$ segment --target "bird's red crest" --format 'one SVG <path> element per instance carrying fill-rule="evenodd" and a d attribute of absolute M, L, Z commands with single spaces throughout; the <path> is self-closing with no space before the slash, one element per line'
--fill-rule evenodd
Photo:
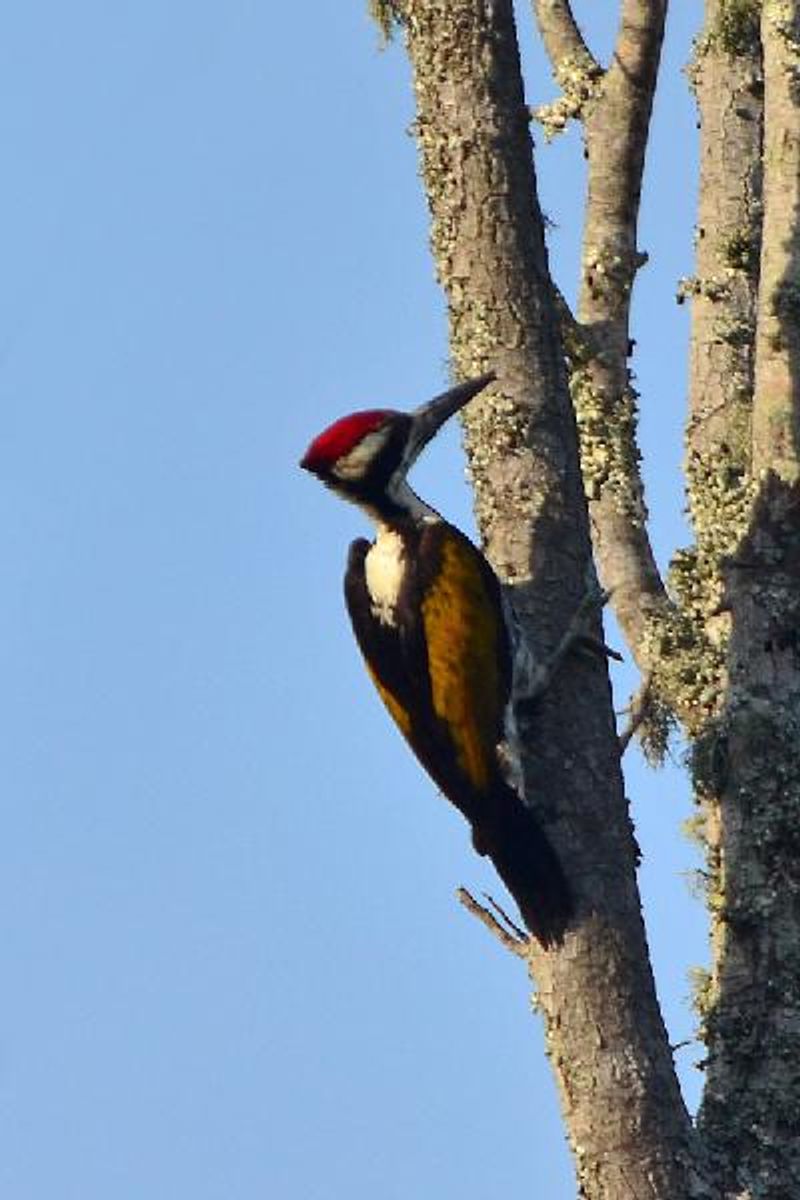
<path fill-rule="evenodd" d="M 300 466 L 313 471 L 323 467 L 329 467 L 344 455 L 348 454 L 366 435 L 375 431 L 393 414 L 390 410 L 364 410 L 349 415 L 338 420 L 317 436 L 312 442 L 301 461 Z"/>

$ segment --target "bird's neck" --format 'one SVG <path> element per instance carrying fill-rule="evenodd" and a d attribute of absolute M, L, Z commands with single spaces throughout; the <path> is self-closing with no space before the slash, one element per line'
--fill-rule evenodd
<path fill-rule="evenodd" d="M 391 481 L 389 485 L 379 496 L 368 498 L 360 505 L 380 528 L 388 528 L 409 522 L 424 523 L 441 520 L 440 514 L 419 497 L 410 486 L 405 478 Z"/>

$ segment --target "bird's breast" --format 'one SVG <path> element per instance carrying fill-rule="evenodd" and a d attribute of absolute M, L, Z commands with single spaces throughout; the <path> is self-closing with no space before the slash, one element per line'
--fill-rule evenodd
<path fill-rule="evenodd" d="M 381 530 L 365 558 L 365 578 L 374 616 L 384 624 L 392 625 L 396 624 L 396 610 L 406 568 L 405 546 L 401 534 L 393 530 Z"/>

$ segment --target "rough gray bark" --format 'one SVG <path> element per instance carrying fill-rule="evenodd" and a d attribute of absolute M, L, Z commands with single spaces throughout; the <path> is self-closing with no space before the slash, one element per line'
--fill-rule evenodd
<path fill-rule="evenodd" d="M 528 802 L 539 812 L 577 889 L 578 918 L 562 945 L 546 953 L 501 933 L 505 945 L 526 956 L 536 985 L 581 1191 L 590 1200 L 703 1197 L 725 1200 L 785 1200 L 800 1194 L 800 877 L 800 333 L 800 86 L 800 0 L 709 0 L 691 71 L 702 127 L 696 275 L 679 288 L 693 306 L 686 482 L 696 541 L 675 555 L 667 581 L 661 579 L 650 548 L 636 437 L 636 398 L 629 375 L 631 291 L 643 257 L 635 240 L 642 176 L 667 0 L 620 0 L 620 26 L 610 65 L 602 69 L 581 34 L 568 0 L 532 0 L 560 95 L 534 114 L 551 137 L 573 118 L 583 125 L 589 175 L 578 317 L 572 317 L 550 281 L 510 0 L 372 0 L 385 24 L 401 24 L 413 67 L 422 171 L 431 212 L 433 254 L 448 303 L 453 363 L 458 376 L 496 369 L 500 382 L 468 415 L 465 431 L 478 520 L 487 554 L 512 595 L 531 646 L 541 655 L 553 647 L 586 585 L 591 546 L 629 646 L 649 681 L 641 731 L 653 751 L 663 750 L 671 723 L 679 722 L 692 746 L 693 778 L 707 850 L 713 968 L 698 1000 L 708 1052 L 707 1086 L 696 1131 L 683 1106 L 655 996 L 635 883 L 635 851 L 624 797 L 607 675 L 599 663 L 571 661 L 523 728 L 522 763 Z M 498 925 L 468 897 L 464 901 L 500 935 Z"/>
<path fill-rule="evenodd" d="M 798 670 L 798 630 L 800 626 L 800 490 L 771 471 L 762 481 L 751 515 L 751 527 L 727 566 L 727 596 L 732 618 L 725 703 L 719 718 L 707 729 L 697 776 L 698 787 L 719 796 L 719 865 L 712 890 L 721 936 L 717 938 L 714 985 L 708 1006 L 705 1034 L 709 1050 L 706 1085 L 699 1124 L 716 1177 L 725 1182 L 728 1194 L 768 1200 L 787 1200 L 800 1195 L 800 1147 L 797 1132 L 800 1103 L 800 903 L 800 674 Z"/>
<path fill-rule="evenodd" d="M 666 11 L 666 0 L 625 0 L 612 61 L 582 114 L 588 169 L 588 190 L 584 225 L 579 320 L 590 334 L 594 349 L 582 363 L 573 364 L 572 389 L 581 436 L 581 454 L 585 484 L 590 502 L 594 548 L 603 585 L 613 592 L 615 612 L 641 666 L 651 669 L 655 661 L 647 637 L 649 615 L 667 601 L 649 542 L 636 439 L 636 398 L 627 364 L 631 353 L 630 302 L 636 272 L 647 258 L 637 250 L 637 224 L 645 150 Z"/>
<path fill-rule="evenodd" d="M 576 436 L 538 206 L 512 10 L 507 0 L 408 0 L 401 13 L 413 68 L 423 174 L 432 216 L 432 242 L 439 277 L 447 294 L 453 359 L 459 376 L 495 368 L 501 381 L 487 399 L 473 404 L 466 422 L 467 447 L 483 544 L 499 576 L 512 589 L 514 604 L 538 653 L 547 653 L 564 630 L 564 615 L 577 606 L 589 579 L 590 543 Z M 623 791 L 607 673 L 603 665 L 574 661 L 559 678 L 526 730 L 523 766 L 529 800 L 541 814 L 575 884 L 582 919 L 561 948 L 547 955 L 530 950 L 553 1061 L 584 1193 L 589 1197 L 689 1194 L 690 1131 L 655 995 L 635 884 L 635 850 Z"/>
<path fill-rule="evenodd" d="M 797 500 L 798 325 L 790 299 L 798 283 L 798 206 L 797 5 L 713 0 L 695 58 L 694 75 L 703 130 L 697 274 L 692 283 L 693 341 L 687 474 L 697 544 L 681 565 L 694 597 L 693 616 L 720 649 L 718 706 L 695 742 L 694 776 L 708 850 L 712 946 L 712 972 L 700 1005 L 708 1050 L 707 1083 L 698 1123 L 715 1173 L 730 1194 L 777 1199 L 800 1194 L 800 1153 L 794 1131 L 800 1100 L 797 1047 L 800 1036 L 797 838 L 800 798 L 797 727 L 800 708 L 796 632 L 798 625 L 800 511 Z"/>
<path fill-rule="evenodd" d="M 756 360 L 756 384 L 753 415 L 754 470 L 774 468 L 784 480 L 796 479 L 800 454 L 800 279 L 800 236 L 797 229 L 800 206 L 800 8 L 796 0 L 764 0 L 761 27 L 764 67 L 765 124 L 764 133 L 764 215 Z"/>
<path fill-rule="evenodd" d="M 696 94 L 700 119 L 700 177 L 694 277 L 680 282 L 679 299 L 691 298 L 692 318 L 686 473 L 690 512 L 696 540 L 694 546 L 675 557 L 672 574 L 675 597 L 692 635 L 693 654 L 703 661 L 703 676 L 711 685 L 700 715 L 700 725 L 719 710 L 723 693 L 724 648 L 730 621 L 720 610 L 722 595 L 721 562 L 735 549 L 747 526 L 750 498 L 748 482 L 752 466 L 751 440 L 762 208 L 763 79 L 757 17 L 750 0 L 737 8 L 738 20 L 732 23 L 730 0 L 708 0 L 704 33 L 697 40 L 689 75 Z"/>

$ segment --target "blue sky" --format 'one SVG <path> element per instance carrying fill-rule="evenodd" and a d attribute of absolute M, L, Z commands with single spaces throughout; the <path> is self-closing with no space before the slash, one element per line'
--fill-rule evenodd
<path fill-rule="evenodd" d="M 498 886 L 469 849 L 465 829 L 413 763 L 371 692 L 349 635 L 340 595 L 344 553 L 364 524 L 295 468 L 309 437 L 350 407 L 418 404 L 447 380 L 443 312 L 426 247 L 426 215 L 417 175 L 408 71 L 399 46 L 382 53 L 363 4 L 324 0 L 308 5 L 32 2 L 7 11 L 0 40 L 3 268 L 0 274 L 0 529 L 2 539 L 0 741 L 0 1192 L 14 1200 L 200 1200 L 529 1197 L 570 1200 L 575 1189 L 525 976 L 453 902 L 456 885 Z M 673 303 L 677 277 L 690 272 L 695 148 L 694 113 L 681 75 L 699 6 L 674 6 L 640 243 L 652 257 L 637 286 L 636 335 L 654 536 L 662 561 L 685 537 L 679 481 L 688 314 Z M 662 996 L 673 1041 L 691 1035 L 686 968 L 704 958 L 703 917 L 680 876 L 695 862 L 676 830 L 688 807 L 680 771 L 649 772 L 631 758 L 628 786 L 645 855 L 642 881 Z M 581 148 L 574 134 L 537 153 L 555 271 L 568 295 L 575 291 Z M 421 492 L 467 529 L 472 525 L 457 429 L 432 448 L 415 476 Z M 531 102 L 552 95 L 525 11 L 521 13 Z M 696 1050 L 678 1055 L 688 1096 L 697 1099 Z"/>

